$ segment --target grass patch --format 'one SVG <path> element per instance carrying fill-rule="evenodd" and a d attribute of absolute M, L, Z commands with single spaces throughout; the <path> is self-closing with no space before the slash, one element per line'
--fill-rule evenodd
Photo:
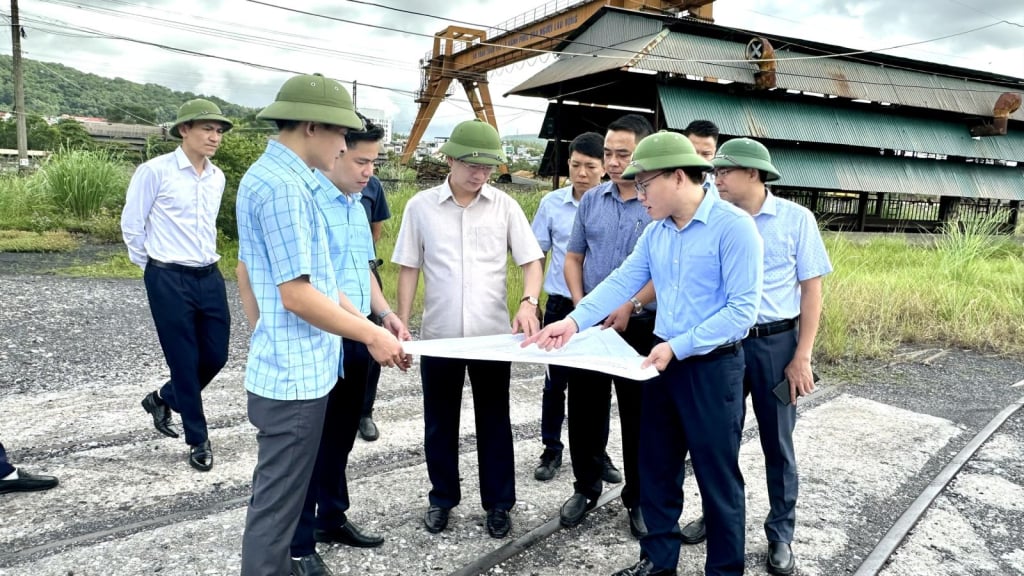
<path fill-rule="evenodd" d="M 78 247 L 78 241 L 68 231 L 48 231 L 40 233 L 15 230 L 0 230 L 0 252 L 22 252 L 47 253 L 70 252 Z"/>

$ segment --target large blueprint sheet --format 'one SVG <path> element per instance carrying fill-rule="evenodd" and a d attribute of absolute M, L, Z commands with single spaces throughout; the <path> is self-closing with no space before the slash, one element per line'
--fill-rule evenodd
<path fill-rule="evenodd" d="M 403 350 L 409 354 L 451 358 L 504 361 L 559 365 L 596 371 L 635 380 L 647 380 L 659 375 L 653 366 L 640 368 L 644 358 L 625 342 L 615 330 L 595 326 L 574 335 L 566 345 L 559 349 L 548 351 L 542 350 L 534 344 L 522 349 L 520 345 L 525 336 L 512 334 L 476 337 L 403 342 Z"/>

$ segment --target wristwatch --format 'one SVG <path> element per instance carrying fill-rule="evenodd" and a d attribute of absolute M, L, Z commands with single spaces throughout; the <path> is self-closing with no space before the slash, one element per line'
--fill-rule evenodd
<path fill-rule="evenodd" d="M 639 314 L 644 311 L 643 305 L 637 298 L 633 297 L 634 298 L 630 298 L 630 302 L 633 306 L 633 315 Z"/>
<path fill-rule="evenodd" d="M 532 296 L 525 296 L 520 300 L 520 304 L 526 302 L 536 307 L 539 306 L 539 298 Z"/>

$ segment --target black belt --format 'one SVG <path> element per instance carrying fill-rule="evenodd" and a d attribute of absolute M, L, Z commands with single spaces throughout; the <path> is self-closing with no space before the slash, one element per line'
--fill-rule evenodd
<path fill-rule="evenodd" d="M 722 345 L 705 354 L 686 357 L 680 362 L 698 362 L 707 360 L 726 355 L 737 355 L 742 349 L 742 342 L 738 340 L 733 342 Z M 655 335 L 654 340 L 654 346 L 666 341 Z M 673 355 L 672 361 L 678 361 Z"/>
<path fill-rule="evenodd" d="M 751 327 L 746 338 L 759 338 L 786 332 L 794 329 L 797 325 L 798 317 L 796 318 L 783 320 L 755 325 Z"/>
<path fill-rule="evenodd" d="M 175 271 L 200 276 L 205 276 L 217 270 L 217 263 L 199 267 L 186 266 L 180 264 L 164 262 L 150 258 L 147 263 L 147 266 L 151 266 L 162 269 Z"/>

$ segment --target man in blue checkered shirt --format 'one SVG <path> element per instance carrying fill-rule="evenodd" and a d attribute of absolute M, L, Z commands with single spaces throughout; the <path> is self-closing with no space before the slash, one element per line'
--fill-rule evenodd
<path fill-rule="evenodd" d="M 257 116 L 275 121 L 281 134 L 269 143 L 263 155 L 250 167 L 240 184 L 236 204 L 239 238 L 239 287 L 244 308 L 253 330 L 245 378 L 249 421 L 257 428 L 258 455 L 242 546 L 242 576 L 329 575 L 330 571 L 316 553 L 289 561 L 288 546 L 296 527 L 318 450 L 328 395 L 337 378 L 341 348 L 339 335 L 365 343 L 373 357 L 386 366 L 409 366 L 398 340 L 385 329 L 339 306 L 341 294 L 330 256 L 327 231 L 313 195 L 327 193 L 312 169 L 330 170 L 344 149 L 347 129 L 362 129 L 362 121 L 356 116 L 350 94 L 335 81 L 316 75 L 299 75 L 285 82 L 274 101 Z"/>

